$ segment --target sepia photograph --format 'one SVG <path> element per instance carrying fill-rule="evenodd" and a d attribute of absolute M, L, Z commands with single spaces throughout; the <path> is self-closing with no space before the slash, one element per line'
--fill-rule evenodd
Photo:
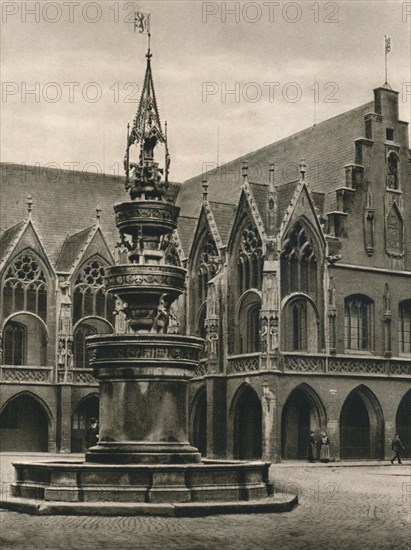
<path fill-rule="evenodd" d="M 411 111 L 411 0 L 204 1 L 200 0 L 1 0 L 0 5 L 0 547 L 5 550 L 112 550 L 311 549 L 328 550 L 411 550 L 411 154 L 409 134 Z"/>

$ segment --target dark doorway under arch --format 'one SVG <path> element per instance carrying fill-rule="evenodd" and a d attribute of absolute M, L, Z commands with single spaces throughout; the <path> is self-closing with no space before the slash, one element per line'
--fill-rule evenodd
<path fill-rule="evenodd" d="M 3 410 L 0 416 L 0 452 L 48 452 L 48 418 L 41 404 L 34 398 L 29 395 L 25 394 L 16 397 L 9 402 Z"/>
<path fill-rule="evenodd" d="M 282 412 L 282 457 L 285 459 L 306 459 L 310 432 L 311 429 L 318 433 L 320 430 L 323 422 L 319 408 L 314 399 L 302 387 L 297 387 L 292 392 L 288 398 Z"/>
<path fill-rule="evenodd" d="M 236 402 L 234 416 L 234 458 L 239 459 L 261 459 L 262 453 L 262 410 L 260 400 L 254 390 L 249 386 L 242 390 Z"/>
<path fill-rule="evenodd" d="M 402 455 L 407 458 L 411 458 L 411 389 L 403 398 L 400 403 L 397 413 L 396 418 L 396 429 L 399 434 L 402 443 L 405 447 L 405 451 L 402 452 Z"/>
<path fill-rule="evenodd" d="M 206 390 L 202 388 L 199 392 L 196 400 L 194 406 L 192 425 L 192 438 L 193 436 L 192 444 L 198 449 L 202 456 L 206 456 L 207 446 L 207 417 L 206 394 Z"/>
<path fill-rule="evenodd" d="M 342 459 L 382 459 L 384 450 L 383 421 L 381 409 L 374 395 L 366 387 L 354 390 L 347 398 L 342 408 L 340 418 L 340 455 Z"/>
<path fill-rule="evenodd" d="M 80 453 L 85 451 L 85 443 L 86 431 L 90 424 L 90 418 L 95 417 L 97 420 L 99 416 L 99 399 L 97 395 L 92 395 L 82 400 L 72 414 L 71 439 L 71 451 L 75 453 Z"/>

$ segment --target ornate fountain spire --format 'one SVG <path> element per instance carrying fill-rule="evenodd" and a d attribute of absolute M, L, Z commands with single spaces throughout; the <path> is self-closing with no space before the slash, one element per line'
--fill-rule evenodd
<path fill-rule="evenodd" d="M 143 87 L 137 112 L 131 128 L 131 132 L 127 131 L 127 147 L 125 159 L 126 183 L 126 188 L 130 193 L 130 197 L 134 200 L 138 198 L 161 199 L 168 186 L 168 171 L 170 160 L 167 144 L 167 134 L 163 132 L 155 92 L 151 64 L 152 55 L 149 48 L 146 55 L 147 63 Z M 166 175 L 165 181 L 161 182 L 161 178 L 164 173 L 164 169 L 159 168 L 159 164 L 154 161 L 154 150 L 158 142 L 165 145 L 166 151 L 165 169 Z M 139 162 L 130 162 L 129 148 L 134 144 L 140 146 Z M 130 168 L 134 170 L 133 175 L 129 176 Z"/>

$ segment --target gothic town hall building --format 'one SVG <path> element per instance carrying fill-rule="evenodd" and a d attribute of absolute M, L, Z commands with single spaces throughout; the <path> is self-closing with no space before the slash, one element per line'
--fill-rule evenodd
<path fill-rule="evenodd" d="M 411 219 L 411 189 L 408 123 L 398 119 L 398 93 L 385 86 L 376 89 L 370 102 L 183 183 L 170 185 L 168 198 L 181 208 L 178 231 L 164 244 L 169 262 L 188 268 L 186 292 L 174 309 L 169 331 L 201 335 L 206 341 L 203 358 L 189 386 L 190 435 L 192 443 L 207 457 L 262 458 L 276 462 L 289 459 L 305 459 L 310 429 L 328 432 L 334 460 L 388 458 L 392 434 L 397 430 L 411 457 Z M 84 451 L 84 437 L 90 416 L 98 416 L 98 386 L 88 365 L 85 338 L 90 334 L 127 331 L 120 306 L 104 289 L 104 267 L 116 263 L 116 237 L 112 205 L 124 199 L 123 178 L 4 163 L 1 167 L 0 306 L 1 351 L 0 370 L 0 451 Z"/>

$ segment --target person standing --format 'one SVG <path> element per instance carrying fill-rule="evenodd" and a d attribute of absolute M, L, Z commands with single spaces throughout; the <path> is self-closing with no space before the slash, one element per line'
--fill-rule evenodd
<path fill-rule="evenodd" d="M 317 441 L 315 437 L 314 431 L 311 430 L 310 433 L 307 451 L 307 458 L 310 463 L 312 463 L 315 461 L 316 455 Z"/>
<path fill-rule="evenodd" d="M 99 432 L 97 420 L 97 419 L 93 417 L 91 418 L 90 419 L 90 425 L 86 432 L 86 448 L 89 448 L 93 446 L 97 445 L 99 438 Z"/>
<path fill-rule="evenodd" d="M 330 441 L 326 433 L 323 431 L 321 434 L 320 443 L 321 447 L 320 452 L 320 461 L 326 463 L 330 462 Z"/>
<path fill-rule="evenodd" d="M 392 441 L 391 447 L 394 452 L 394 456 L 391 460 L 391 464 L 394 464 L 395 459 L 399 460 L 398 461 L 398 464 L 402 464 L 401 457 L 401 451 L 405 450 L 405 448 L 402 443 L 399 437 L 399 433 L 395 433 L 394 437 Z"/>

